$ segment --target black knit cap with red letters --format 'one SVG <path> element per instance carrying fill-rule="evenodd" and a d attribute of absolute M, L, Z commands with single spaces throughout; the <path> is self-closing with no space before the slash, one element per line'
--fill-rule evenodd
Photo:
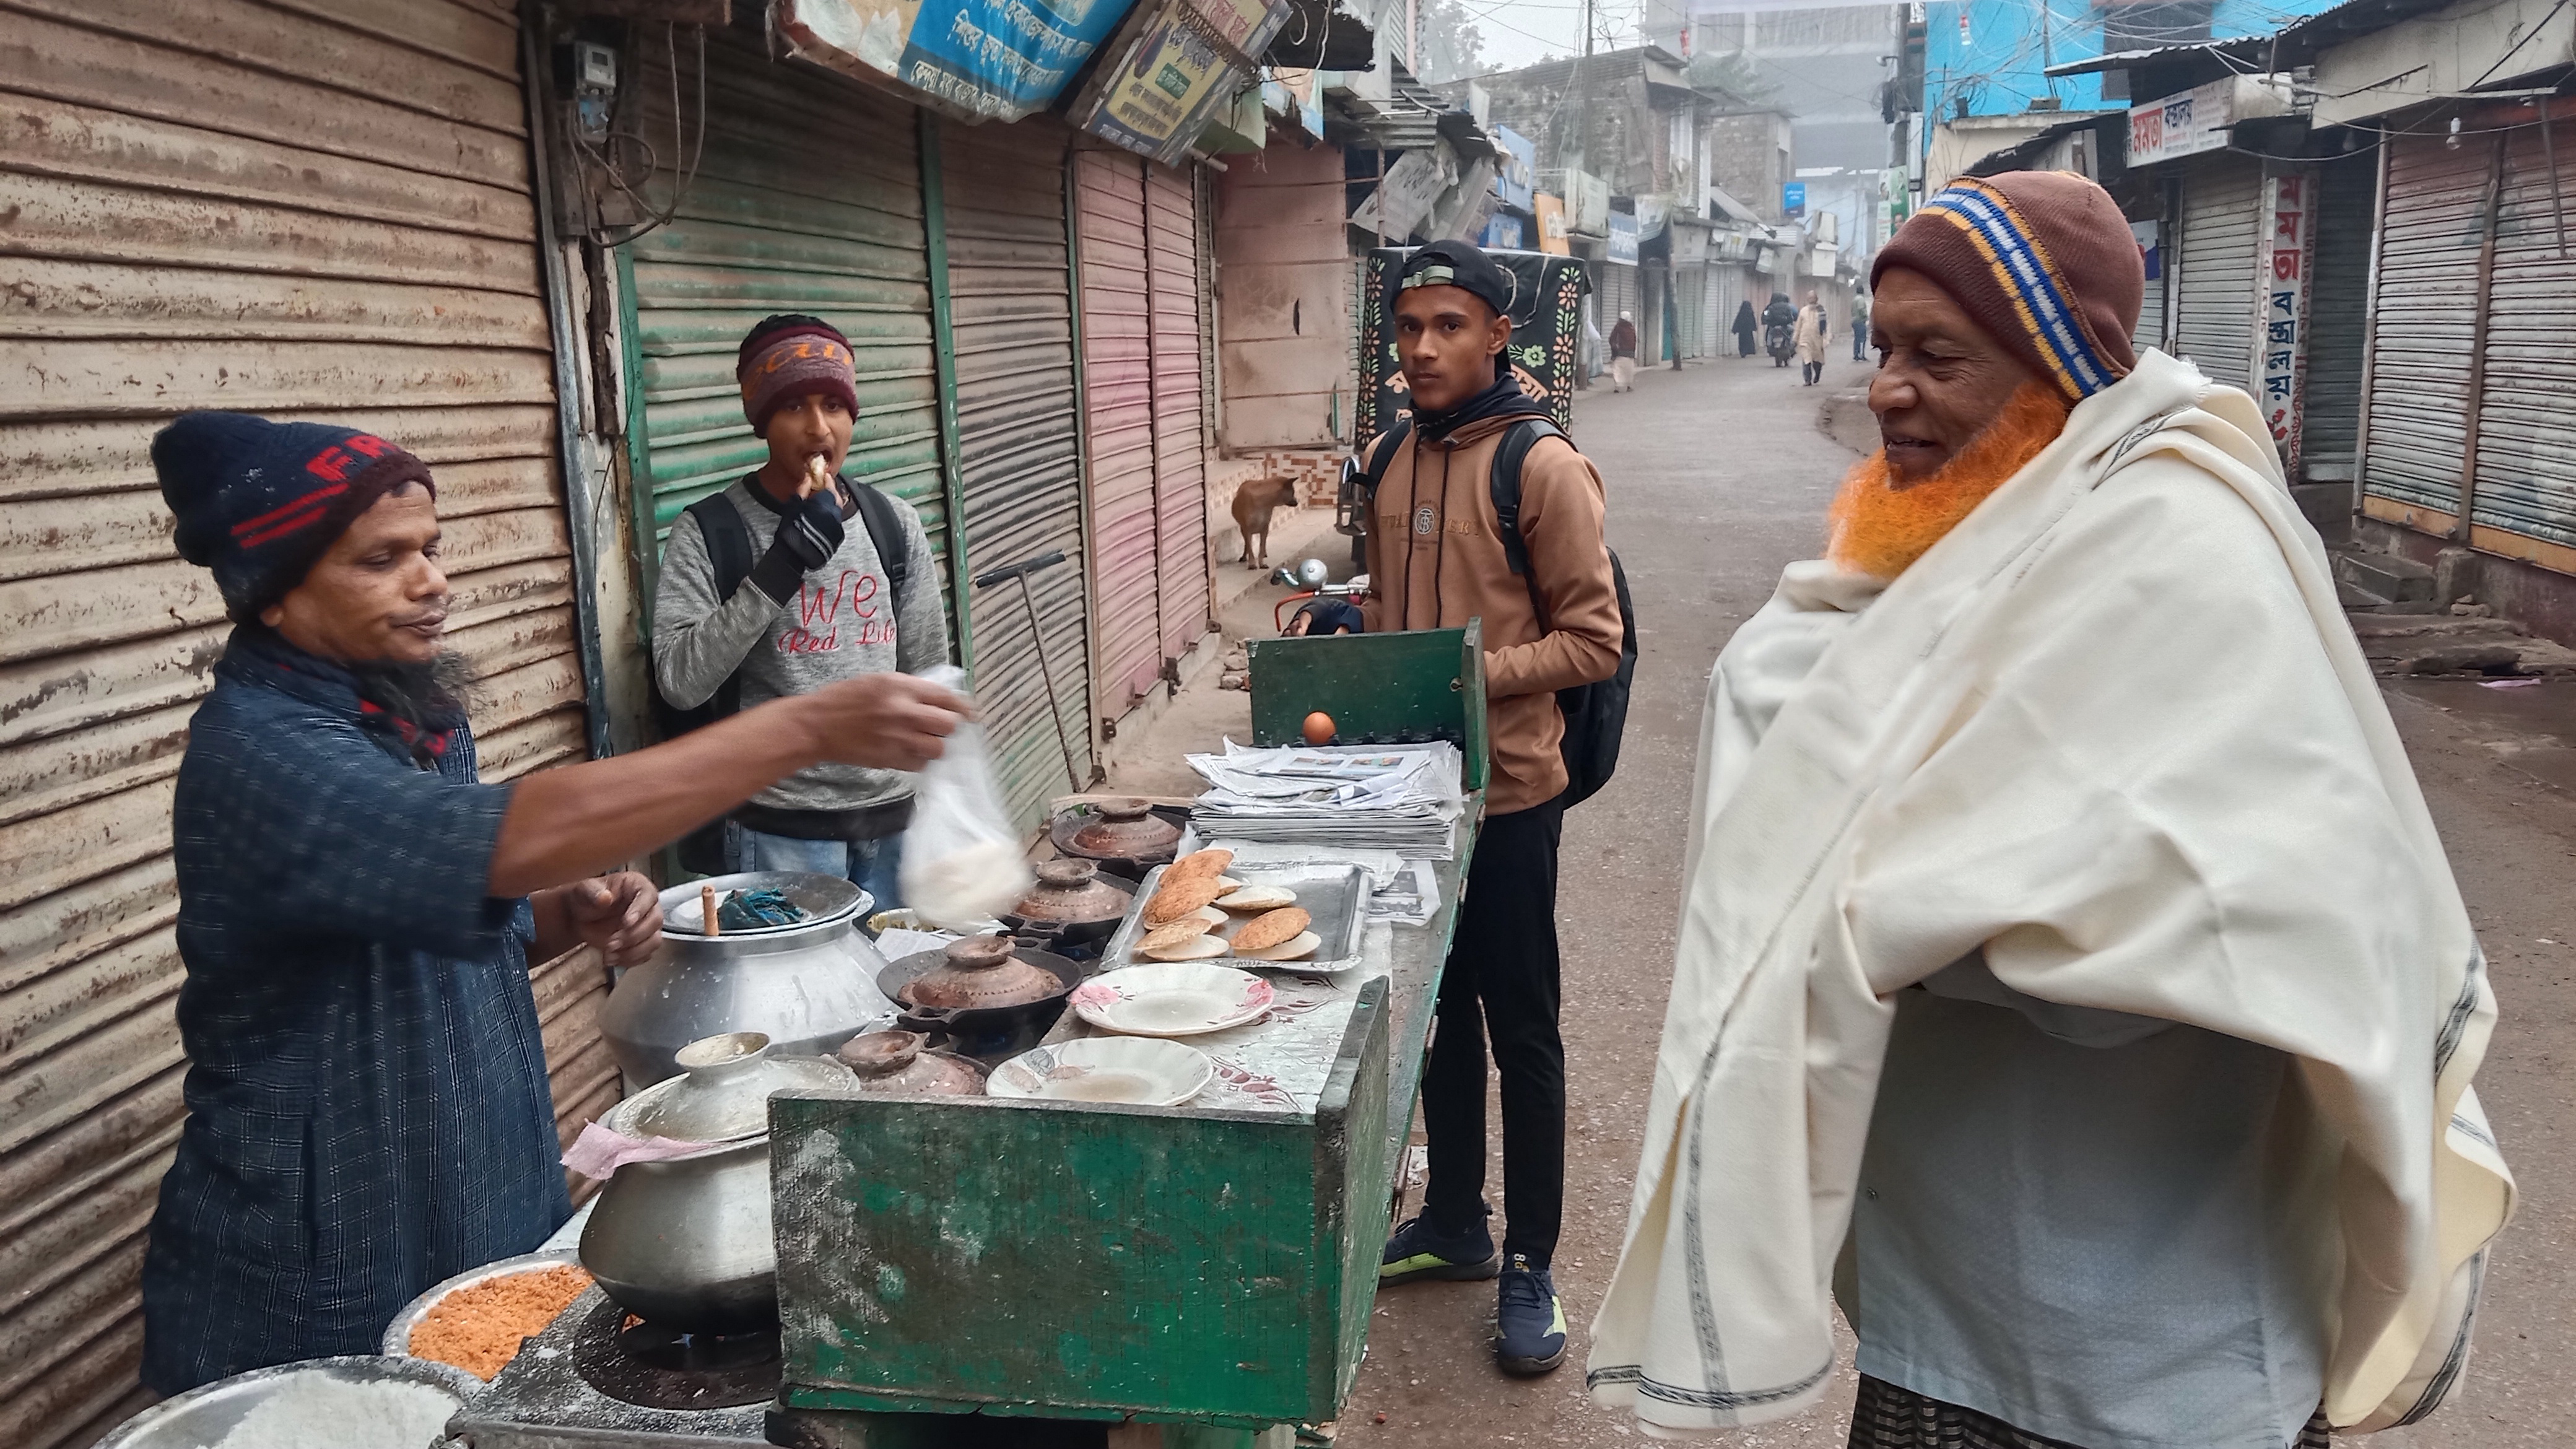
<path fill-rule="evenodd" d="M 203 410 L 183 415 L 155 435 L 150 454 L 166 502 L 177 520 L 175 543 L 183 559 L 212 570 L 229 615 L 237 622 L 247 622 L 296 587 L 357 516 L 404 482 L 436 491 L 429 469 L 419 458 L 370 432 L 316 423 L 279 423 L 248 414 Z"/>

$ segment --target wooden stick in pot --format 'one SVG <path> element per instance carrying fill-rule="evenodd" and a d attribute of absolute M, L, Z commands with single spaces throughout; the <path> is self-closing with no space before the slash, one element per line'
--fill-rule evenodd
<path fill-rule="evenodd" d="M 721 930 L 718 915 L 718 899 L 716 889 L 711 885 L 702 885 L 701 894 L 703 933 L 709 937 L 720 936 Z"/>

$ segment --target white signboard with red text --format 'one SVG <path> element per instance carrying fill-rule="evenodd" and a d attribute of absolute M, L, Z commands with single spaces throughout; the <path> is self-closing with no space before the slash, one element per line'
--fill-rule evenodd
<path fill-rule="evenodd" d="M 2305 325 L 2310 311 L 2309 274 L 2313 263 L 2317 181 L 2312 171 L 2297 168 L 2266 176 L 2263 183 L 2263 239 L 2257 249 L 2261 306 L 2255 320 L 2256 400 L 2280 452 L 2286 475 L 2297 480 L 2304 404 Z"/>
<path fill-rule="evenodd" d="M 2176 95 L 2130 107 L 2127 165 L 2136 167 L 2223 148 L 2228 143 L 2229 129 L 2237 119 L 2235 78 L 2223 78 Z"/>

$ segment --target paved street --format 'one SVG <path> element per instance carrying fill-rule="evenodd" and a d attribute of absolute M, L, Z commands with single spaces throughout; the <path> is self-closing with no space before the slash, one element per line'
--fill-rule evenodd
<path fill-rule="evenodd" d="M 1830 391 L 1861 385 L 1863 365 L 1838 360 L 1821 388 L 1804 389 L 1760 358 L 1641 373 L 1633 395 L 1586 394 L 1573 431 L 1609 480 L 1611 537 L 1634 584 L 1642 654 L 1621 773 L 1603 795 L 1568 816 L 1561 896 L 1571 1113 L 1566 1231 L 1556 1270 L 1577 1340 L 1564 1370 L 1534 1383 L 1502 1378 L 1490 1360 L 1491 1284 L 1418 1284 L 1384 1294 L 1340 1442 L 1354 1446 L 1621 1445 L 1643 1437 L 1590 1405 L 1581 1388 L 1585 1333 L 1618 1249 L 1668 981 L 1682 832 L 1705 675 L 1728 634 L 1767 598 L 1780 566 L 1817 548 L 1825 503 L 1852 455 L 1814 425 Z M 2505 1017 L 2479 1086 L 2525 1192 L 2523 1212 L 2499 1250 L 2466 1394 L 2432 1423 L 2375 1438 L 2390 1449 L 2511 1449 L 2565 1444 L 2576 1403 L 2576 1331 L 2569 1306 L 2576 1256 L 2569 1074 L 2576 1050 L 2576 793 L 2549 780 L 2576 781 L 2576 684 L 2501 691 L 2449 682 L 2410 686 L 2393 701 L 2492 959 Z M 1816 1413 L 1728 1440 L 1743 1446 L 1841 1445 L 1851 1388 L 1846 1374 Z"/>

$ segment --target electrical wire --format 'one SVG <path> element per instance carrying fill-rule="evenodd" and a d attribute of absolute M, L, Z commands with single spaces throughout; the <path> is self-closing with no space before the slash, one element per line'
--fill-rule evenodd
<path fill-rule="evenodd" d="M 599 164 L 608 181 L 651 219 L 614 237 L 603 228 L 593 228 L 589 238 L 603 247 L 625 246 L 670 224 L 693 187 L 704 159 L 707 138 L 706 105 L 710 82 L 706 59 L 704 26 L 694 26 L 699 76 L 697 91 L 696 144 L 693 153 L 684 136 L 675 24 L 666 23 L 666 51 L 671 92 L 673 189 L 668 207 L 656 208 L 628 179 L 612 157 L 575 133 L 576 155 L 585 153 Z M 611 131 L 605 137 L 612 148 L 622 139 L 641 148 L 645 154 L 644 184 L 661 168 L 659 154 L 640 132 Z"/>

